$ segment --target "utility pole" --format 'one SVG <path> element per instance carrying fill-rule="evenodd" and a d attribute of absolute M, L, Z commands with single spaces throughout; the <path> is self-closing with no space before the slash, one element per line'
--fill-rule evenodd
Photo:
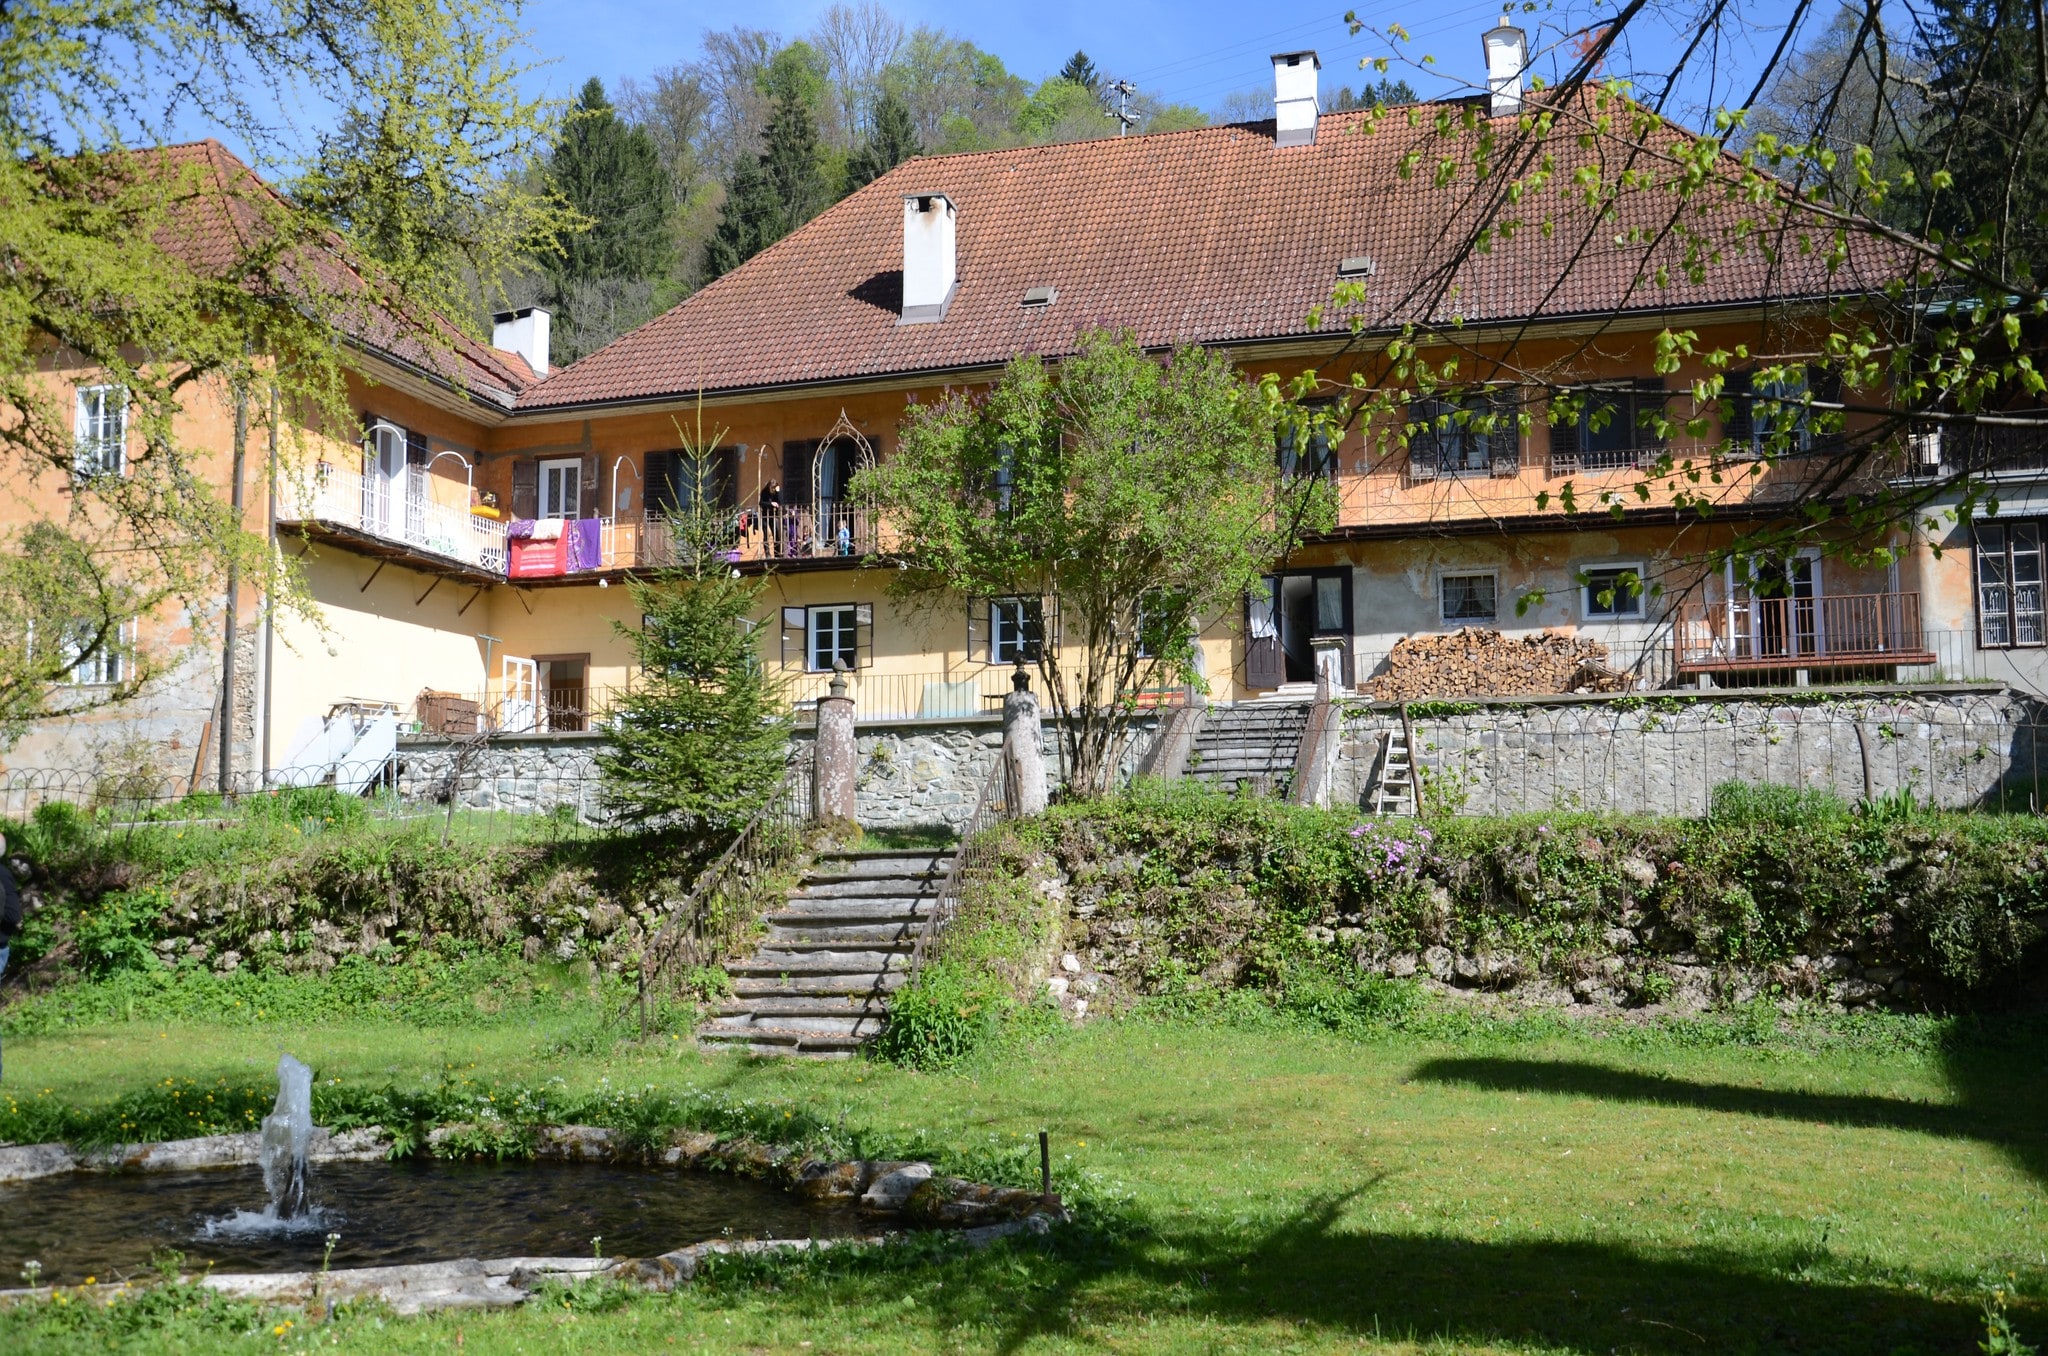
<path fill-rule="evenodd" d="M 1137 92 L 1134 85 L 1127 79 L 1120 79 L 1107 87 L 1105 93 L 1115 95 L 1117 101 L 1115 109 L 1105 109 L 1106 115 L 1120 122 L 1118 136 L 1123 136 L 1138 119 L 1129 110 L 1129 101 Z"/>
<path fill-rule="evenodd" d="M 238 556 L 230 555 L 226 573 L 220 722 L 218 734 L 217 790 L 224 798 L 233 795 L 236 678 L 237 616 L 240 581 Z M 248 391 L 246 373 L 236 375 L 232 457 L 231 507 L 234 531 L 239 535 L 242 523 L 246 449 L 248 430 Z"/>

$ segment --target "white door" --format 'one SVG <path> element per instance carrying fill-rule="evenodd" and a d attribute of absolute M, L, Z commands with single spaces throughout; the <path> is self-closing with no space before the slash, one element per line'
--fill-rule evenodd
<path fill-rule="evenodd" d="M 537 729 L 538 707 L 538 666 L 534 660 L 507 656 L 502 659 L 502 697 L 500 705 L 499 729 L 504 732 L 525 732 Z"/>
<path fill-rule="evenodd" d="M 404 481 L 406 469 L 406 441 L 403 431 L 391 425 L 380 423 L 372 428 L 365 448 L 362 484 L 363 494 L 362 517 L 364 529 L 380 535 L 395 536 L 404 510 Z"/>
<path fill-rule="evenodd" d="M 1729 628 L 1738 658 L 1811 658 L 1825 653 L 1822 614 L 1821 564 L 1818 550 L 1807 548 L 1785 557 L 1769 560 L 1729 561 L 1726 577 L 1730 612 Z"/>

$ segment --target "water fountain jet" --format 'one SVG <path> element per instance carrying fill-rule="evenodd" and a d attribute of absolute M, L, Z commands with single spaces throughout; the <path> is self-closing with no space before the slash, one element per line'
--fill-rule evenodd
<path fill-rule="evenodd" d="M 269 1202 L 268 1215 L 279 1221 L 290 1221 L 308 1213 L 306 1178 L 307 1155 L 313 1126 L 310 1098 L 313 1073 L 308 1066 L 286 1053 L 278 1065 L 279 1093 L 273 1110 L 262 1122 L 260 1160 Z"/>

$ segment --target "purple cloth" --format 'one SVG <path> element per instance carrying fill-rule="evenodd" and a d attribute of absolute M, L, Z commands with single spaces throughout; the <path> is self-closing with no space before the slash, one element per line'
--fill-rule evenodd
<path fill-rule="evenodd" d="M 509 539 L 531 539 L 535 524 L 533 519 L 515 519 L 508 524 L 507 535 Z"/>
<path fill-rule="evenodd" d="M 571 571 L 594 570 L 601 567 L 601 524 L 598 518 L 575 519 L 564 526 L 567 543 L 566 568 Z"/>

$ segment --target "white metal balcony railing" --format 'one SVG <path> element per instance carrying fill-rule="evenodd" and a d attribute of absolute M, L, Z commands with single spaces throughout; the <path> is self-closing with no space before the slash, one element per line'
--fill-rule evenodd
<path fill-rule="evenodd" d="M 434 483 L 423 467 L 407 467 L 402 478 L 365 477 L 356 469 L 320 462 L 310 475 L 281 486 L 279 520 L 287 522 L 321 521 L 411 547 L 499 575 L 506 570 L 506 527 L 503 522 L 474 515 L 465 505 L 440 503 L 433 498 Z"/>

